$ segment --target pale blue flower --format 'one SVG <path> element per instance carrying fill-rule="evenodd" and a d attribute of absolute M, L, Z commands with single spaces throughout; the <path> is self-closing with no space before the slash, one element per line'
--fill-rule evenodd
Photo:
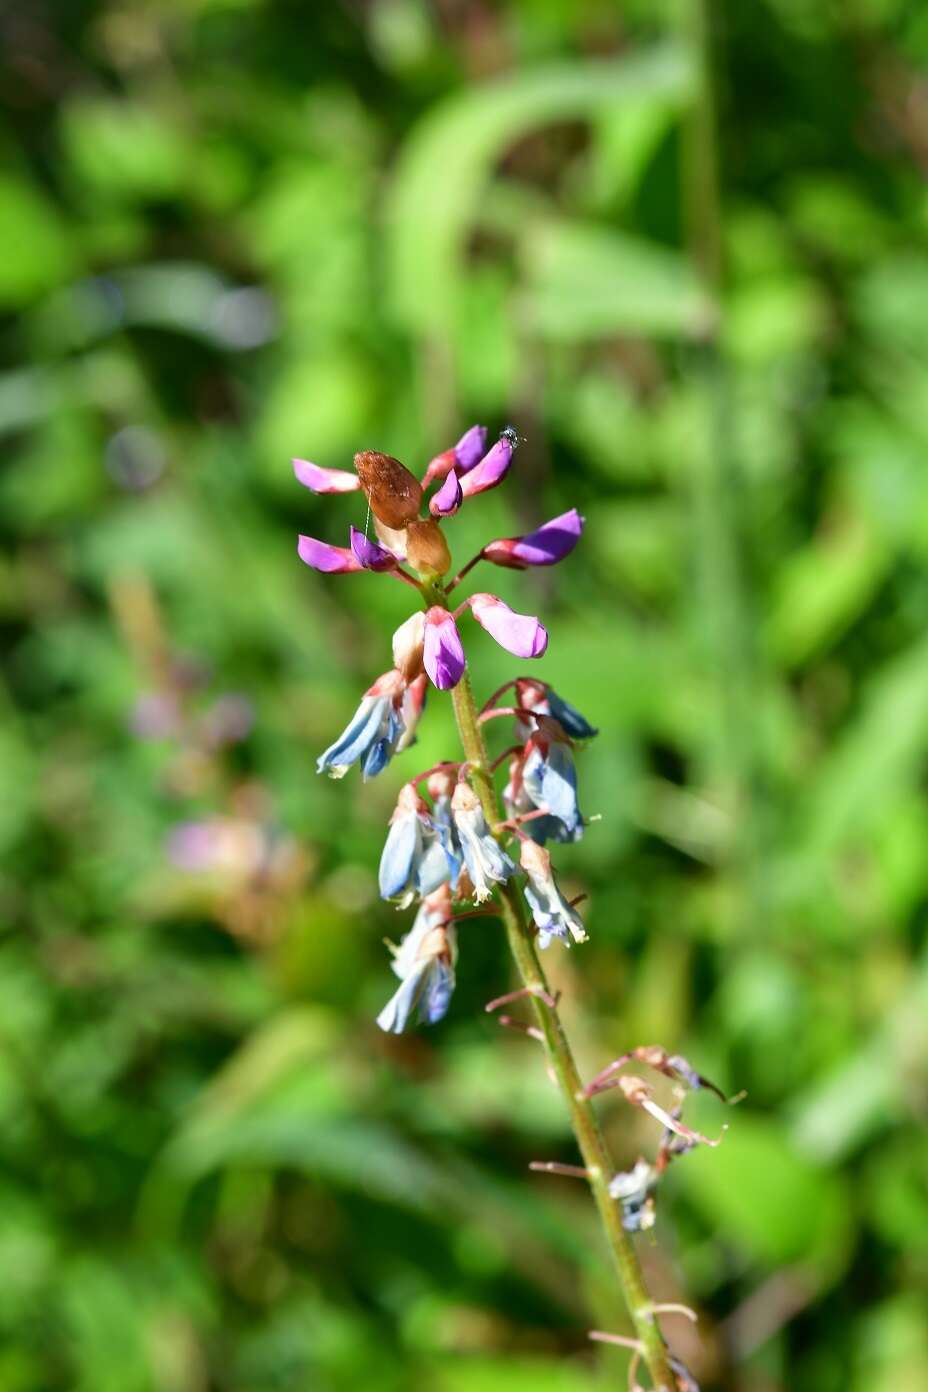
<path fill-rule="evenodd" d="M 381 896 L 386 899 L 397 899 L 401 907 L 406 907 L 418 893 L 422 898 L 450 879 L 452 868 L 438 832 L 434 826 L 427 805 L 410 784 L 401 789 L 381 858 L 379 870 L 379 884 Z"/>
<path fill-rule="evenodd" d="M 445 894 L 423 902 L 411 929 L 394 952 L 392 970 L 400 979 L 400 986 L 377 1017 L 377 1025 L 387 1033 L 402 1033 L 415 1013 L 424 1024 L 433 1024 L 442 1019 L 447 1012 L 454 986 L 457 950 L 455 929 L 450 919 L 450 898 Z"/>
<path fill-rule="evenodd" d="M 534 922 L 538 930 L 537 941 L 539 948 L 545 949 L 555 937 L 569 943 L 586 941 L 587 935 L 580 915 L 564 898 L 558 886 L 551 866 L 550 855 L 544 848 L 532 841 L 526 841 L 522 843 L 521 865 L 528 878 L 524 894 L 531 909 Z"/>
<path fill-rule="evenodd" d="M 491 833 L 476 795 L 466 783 L 458 782 L 451 801 L 452 817 L 467 872 L 473 886 L 475 902 L 479 903 L 491 897 L 493 883 L 503 883 L 515 872 L 515 864 L 501 848 Z"/>

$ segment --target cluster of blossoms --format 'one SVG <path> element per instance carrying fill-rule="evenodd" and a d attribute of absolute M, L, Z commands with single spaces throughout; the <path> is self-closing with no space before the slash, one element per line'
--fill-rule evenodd
<path fill-rule="evenodd" d="M 546 842 L 576 841 L 583 833 L 573 752 L 575 743 L 597 734 L 579 712 L 542 681 L 520 676 L 496 691 L 481 711 L 481 722 L 502 716 L 514 720 L 516 742 L 496 763 L 508 761 L 508 777 L 502 794 L 507 820 L 492 826 L 473 784 L 467 763 L 444 763 L 415 776 L 401 788 L 380 863 L 380 895 L 402 907 L 420 903 L 413 926 L 393 953 L 393 970 L 401 984 L 377 1020 L 384 1031 L 401 1032 L 414 1015 L 428 1024 L 444 1017 L 452 994 L 457 947 L 455 922 L 492 898 L 496 888 L 521 871 L 525 898 L 542 948 L 557 938 L 568 944 L 585 940 L 583 920 L 557 884 Z M 451 448 L 432 460 L 420 481 L 395 458 L 367 450 L 356 455 L 354 472 L 326 468 L 294 459 L 296 478 L 315 493 L 365 493 L 378 540 L 351 526 L 346 548 L 301 535 L 298 555 L 310 567 L 329 574 L 372 572 L 389 575 L 418 590 L 422 605 L 393 634 L 393 667 L 373 682 L 344 731 L 318 759 L 318 770 L 339 779 L 356 763 L 365 779 L 377 775 L 414 740 L 429 684 L 446 691 L 460 683 L 467 664 L 458 622 L 466 612 L 507 651 L 524 660 L 542 656 L 549 638 L 538 617 L 517 613 L 491 592 L 477 592 L 455 606 L 450 594 L 479 560 L 510 569 L 553 565 L 570 553 L 582 534 L 583 520 L 574 508 L 526 535 L 492 540 L 450 582 L 451 556 L 441 525 L 468 500 L 500 484 L 509 469 L 518 437 L 509 429 L 487 450 L 485 427 L 474 426 Z M 511 839 L 519 844 L 518 865 L 504 846 Z M 509 691 L 510 705 L 496 704 Z"/>

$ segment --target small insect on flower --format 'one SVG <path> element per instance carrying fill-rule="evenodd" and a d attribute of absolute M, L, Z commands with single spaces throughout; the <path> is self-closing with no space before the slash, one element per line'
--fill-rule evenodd
<path fill-rule="evenodd" d="M 525 443 L 525 437 L 521 437 L 512 425 L 508 425 L 500 431 L 500 440 L 505 439 L 509 444 L 512 450 L 515 450 L 520 444 Z"/>

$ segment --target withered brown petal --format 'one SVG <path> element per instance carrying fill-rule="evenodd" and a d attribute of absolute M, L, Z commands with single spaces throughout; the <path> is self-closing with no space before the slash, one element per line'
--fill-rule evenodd
<path fill-rule="evenodd" d="M 422 486 L 412 473 L 396 458 L 374 451 L 363 451 L 356 454 L 354 460 L 356 471 L 374 514 L 389 527 L 400 528 L 419 515 L 422 499 Z"/>
<path fill-rule="evenodd" d="M 412 520 L 408 525 L 406 535 L 406 554 L 409 562 L 415 570 L 421 574 L 440 576 L 446 574 L 451 565 L 451 555 L 440 525 L 432 519 Z"/>

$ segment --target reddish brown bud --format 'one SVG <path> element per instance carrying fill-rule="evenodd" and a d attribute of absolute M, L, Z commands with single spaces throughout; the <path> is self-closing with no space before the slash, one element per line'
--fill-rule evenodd
<path fill-rule="evenodd" d="M 516 551 L 518 538 L 507 538 L 492 541 L 485 546 L 481 552 L 482 558 L 502 567 L 522 570 L 527 568 L 528 563 L 519 557 Z"/>
<path fill-rule="evenodd" d="M 389 527 L 400 528 L 419 515 L 422 499 L 422 487 L 410 471 L 395 458 L 375 451 L 363 451 L 356 454 L 354 460 L 356 471 L 374 514 Z"/>
<path fill-rule="evenodd" d="M 406 555 L 409 562 L 417 572 L 428 575 L 437 576 L 446 574 L 451 565 L 451 555 L 444 536 L 438 523 L 432 519 L 412 520 L 408 525 L 406 535 Z"/>

